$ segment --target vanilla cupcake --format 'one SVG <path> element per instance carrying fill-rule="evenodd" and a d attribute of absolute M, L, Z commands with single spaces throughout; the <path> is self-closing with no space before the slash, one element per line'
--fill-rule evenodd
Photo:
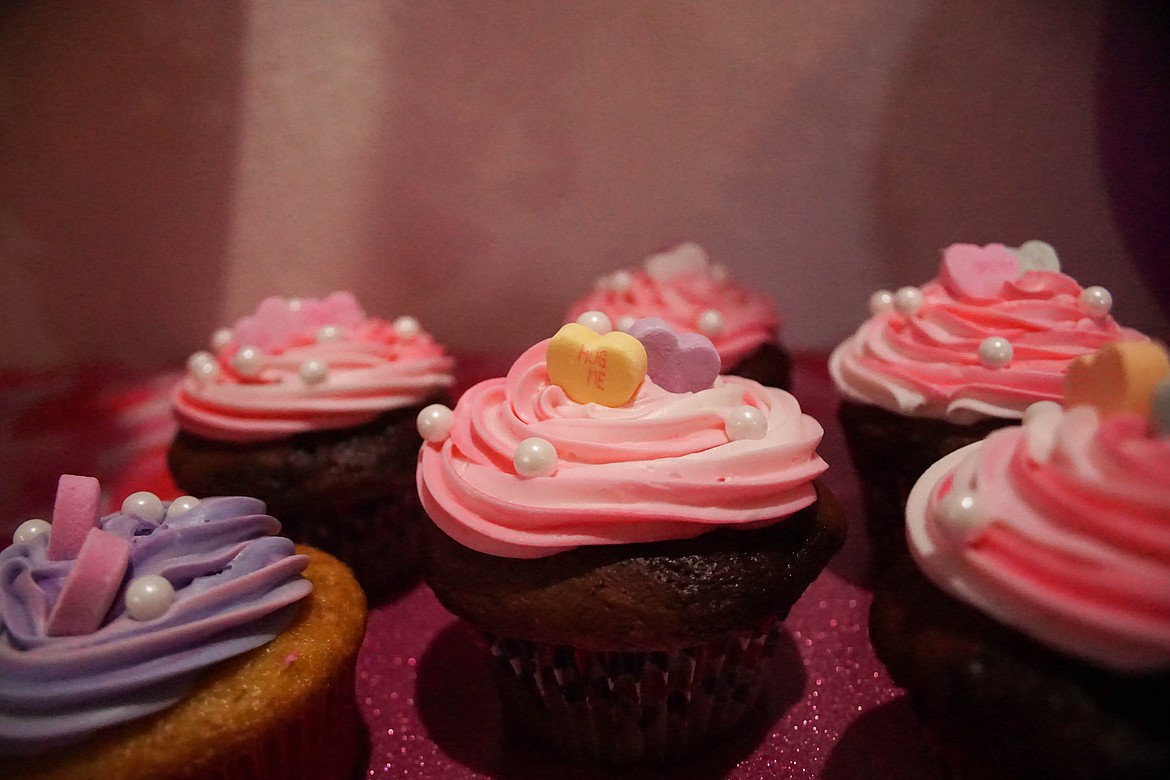
<path fill-rule="evenodd" d="M 421 511 L 413 484 L 414 462 L 421 442 L 414 421 L 420 409 L 433 402 L 445 400 L 452 381 L 452 360 L 413 317 L 401 317 L 391 323 L 364 314 L 350 293 L 334 293 L 323 300 L 270 298 L 261 303 L 256 313 L 213 335 L 213 352 L 200 352 L 190 357 L 187 374 L 173 392 L 172 404 L 180 429 L 168 452 L 168 463 L 177 486 L 193 495 L 250 495 L 262 499 L 281 519 L 287 536 L 337 555 L 351 567 L 367 592 L 376 597 L 416 569 L 417 524 Z"/>
<path fill-rule="evenodd" d="M 606 315 L 612 327 L 625 331 L 636 319 L 655 317 L 664 320 L 680 333 L 697 332 L 710 339 L 718 352 L 722 365 L 721 373 L 742 376 L 768 386 L 790 389 L 791 358 L 778 341 L 779 318 L 774 303 L 765 295 L 733 281 L 726 267 L 711 263 L 706 252 L 695 243 L 684 243 L 668 251 L 648 257 L 640 269 L 620 270 L 601 278 L 593 291 L 572 305 L 566 315 L 566 322 L 577 321 L 588 312 L 600 312 Z"/>
<path fill-rule="evenodd" d="M 677 335 L 662 320 L 648 319 L 602 336 L 575 322 L 523 353 L 506 376 L 469 388 L 454 410 L 433 410 L 419 419 L 426 439 L 417 468 L 420 494 L 432 522 L 424 539 L 424 573 L 441 603 L 487 635 L 509 724 L 530 744 L 549 745 L 582 761 L 601 764 L 658 764 L 679 758 L 739 726 L 760 701 L 767 682 L 779 673 L 773 652 L 786 613 L 844 541 L 844 523 L 840 510 L 818 479 L 827 466 L 816 453 L 823 431 L 789 393 L 740 377 L 719 375 L 714 348 Z"/>
<path fill-rule="evenodd" d="M 1065 408 L 1048 401 L 1031 407 L 1021 427 L 1005 428 L 934 463 L 914 486 L 906 511 L 906 531 L 913 562 L 908 559 L 888 573 L 876 593 L 871 615 L 871 639 L 896 682 L 906 688 L 924 727 L 955 778 L 1162 778 L 1170 776 L 1170 566 L 1170 360 L 1159 344 L 1114 344 L 1071 366 Z"/>
<path fill-rule="evenodd" d="M 1061 384 L 1070 361 L 1115 341 L 1146 341 L 1141 333 L 1119 326 L 1110 315 L 1111 295 L 1101 287 L 1084 288 L 1059 270 L 1058 259 L 1049 245 L 1034 240 L 1015 250 L 996 243 L 983 247 L 958 243 L 944 250 L 938 278 L 918 287 L 904 287 L 893 293 L 880 291 L 871 298 L 872 317 L 832 352 L 828 367 L 842 398 L 839 415 L 863 490 L 870 531 L 878 558 L 902 548 L 902 516 L 909 489 L 926 468 L 946 454 L 984 437 L 994 429 L 1017 423 L 1031 403 L 1061 400 Z"/>

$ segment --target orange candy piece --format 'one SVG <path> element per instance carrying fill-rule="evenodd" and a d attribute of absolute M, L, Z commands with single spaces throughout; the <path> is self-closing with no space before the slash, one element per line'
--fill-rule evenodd
<path fill-rule="evenodd" d="M 1127 413 L 1136 414 L 1144 418 L 1150 416 L 1152 399 L 1156 385 L 1170 374 L 1170 358 L 1165 347 L 1155 341 L 1143 342 L 1114 342 L 1103 347 L 1094 354 L 1080 357 L 1071 363 L 1064 381 L 1064 407 L 1069 408 L 1084 405 L 1093 406 L 1102 419 L 1118 414 Z"/>

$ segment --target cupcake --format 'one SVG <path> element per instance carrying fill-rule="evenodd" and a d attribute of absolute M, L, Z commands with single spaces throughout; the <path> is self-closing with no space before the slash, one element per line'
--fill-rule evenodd
<path fill-rule="evenodd" d="M 322 300 L 268 298 L 252 315 L 213 335 L 214 353 L 196 352 L 171 399 L 179 430 L 168 452 L 168 464 L 177 486 L 193 495 L 250 495 L 264 500 L 291 539 L 324 549 L 349 565 L 369 595 L 379 595 L 417 569 L 417 524 L 421 511 L 412 479 L 420 444 L 414 420 L 424 406 L 447 397 L 453 362 L 411 316 L 390 323 L 364 315 L 353 296 L 342 291 Z"/>
<path fill-rule="evenodd" d="M 913 488 L 906 511 L 906 533 L 913 562 L 907 557 L 882 581 L 871 610 L 871 641 L 896 682 L 905 688 L 924 727 L 956 778 L 1126 778 L 1132 780 L 1170 777 L 1170 525 L 1170 361 L 1158 344 L 1113 344 L 1070 368 L 1065 409 L 1049 401 L 1032 407 L 1022 425 L 999 430 L 931 466 Z"/>
<path fill-rule="evenodd" d="M 1141 333 L 1119 326 L 1109 314 L 1112 296 L 1101 287 L 1084 288 L 1059 270 L 1059 262 L 1050 245 L 1031 240 L 1016 250 L 995 243 L 984 247 L 957 243 L 943 251 L 938 278 L 920 287 L 903 287 L 895 293 L 880 290 L 870 298 L 871 318 L 831 353 L 828 369 L 843 398 L 838 413 L 862 487 L 876 562 L 904 548 L 902 517 L 909 489 L 926 468 L 948 453 L 985 437 L 992 430 L 1017 423 L 1031 403 L 1061 400 L 1061 383 L 1070 361 L 1113 341 L 1145 341 Z"/>
<path fill-rule="evenodd" d="M 280 526 L 258 499 L 242 497 L 182 498 L 167 503 L 146 492 L 130 495 L 120 511 L 98 518 L 99 485 L 91 477 L 62 476 L 51 523 L 30 519 L 18 528 L 13 544 L 0 553 L 0 755 L 6 778 L 347 778 L 358 754 L 361 726 L 353 691 L 356 655 L 364 632 L 365 606 L 361 590 L 347 569 L 329 555 L 278 536 Z"/>
<path fill-rule="evenodd" d="M 712 341 L 721 359 L 722 373 L 738 375 L 772 387 L 790 389 L 791 358 L 778 341 L 779 318 L 773 302 L 763 294 L 733 282 L 724 266 L 710 263 L 707 253 L 695 243 L 684 243 L 668 251 L 647 258 L 641 269 L 617 271 L 599 280 L 594 291 L 575 303 L 566 314 L 566 322 L 578 321 L 586 313 L 603 312 L 611 326 L 624 331 L 637 319 L 655 317 L 665 320 L 678 332 L 699 332 Z"/>
<path fill-rule="evenodd" d="M 774 650 L 787 612 L 843 542 L 845 527 L 839 508 L 817 479 L 827 467 L 815 451 L 824 432 L 789 393 L 740 377 L 718 375 L 714 353 L 701 357 L 659 319 L 602 335 L 574 322 L 522 354 L 505 377 L 483 382 L 466 391 L 455 410 L 435 409 L 419 418 L 424 439 L 418 470 L 419 492 L 432 522 L 424 534 L 424 574 L 443 606 L 481 630 L 490 646 L 508 723 L 522 740 L 596 765 L 657 764 L 677 758 L 740 726 L 778 670 Z"/>

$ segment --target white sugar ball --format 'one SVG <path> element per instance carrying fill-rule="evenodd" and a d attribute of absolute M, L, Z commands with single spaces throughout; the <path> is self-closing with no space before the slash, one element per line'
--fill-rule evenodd
<path fill-rule="evenodd" d="M 585 312 L 578 317 L 576 322 L 589 328 L 595 332 L 602 335 L 609 333 L 613 330 L 611 319 L 604 312 L 595 310 Z"/>
<path fill-rule="evenodd" d="M 633 281 L 632 274 L 628 271 L 620 270 L 613 273 L 609 278 L 609 289 L 617 293 L 623 293 L 627 291 L 631 288 Z"/>
<path fill-rule="evenodd" d="M 873 293 L 869 298 L 868 305 L 871 314 L 875 316 L 893 311 L 894 307 L 894 294 L 888 290 L 882 289 Z"/>
<path fill-rule="evenodd" d="M 994 336 L 983 339 L 978 349 L 978 358 L 983 367 L 994 369 L 1004 368 L 1010 364 L 1013 358 L 1013 348 L 1010 342 L 1002 337 Z"/>
<path fill-rule="evenodd" d="M 121 509 L 123 513 L 136 515 L 154 523 L 160 522 L 165 515 L 165 508 L 160 498 L 150 491 L 138 491 L 128 496 L 124 501 Z"/>
<path fill-rule="evenodd" d="M 767 435 L 768 425 L 767 417 L 758 409 L 749 405 L 743 405 L 737 407 L 725 416 L 725 430 L 730 440 L 757 440 L 762 439 Z"/>
<path fill-rule="evenodd" d="M 317 343 L 322 343 L 335 342 L 341 340 L 344 334 L 341 328 L 335 325 L 324 325 L 317 331 L 315 339 Z"/>
<path fill-rule="evenodd" d="M 725 319 L 723 313 L 715 309 L 709 309 L 702 312 L 699 316 L 696 324 L 700 333 L 710 338 L 721 334 L 725 326 Z"/>
<path fill-rule="evenodd" d="M 259 374 L 263 365 L 264 355 L 260 349 L 252 346 L 244 346 L 236 352 L 232 359 L 232 363 L 235 369 L 242 375 L 248 377 L 254 377 Z"/>
<path fill-rule="evenodd" d="M 218 362 L 210 352 L 204 351 L 199 351 L 192 354 L 187 361 L 187 368 L 190 375 L 201 382 L 213 382 L 220 376 L 220 370 Z"/>
<path fill-rule="evenodd" d="M 227 327 L 218 329 L 212 334 L 211 341 L 211 346 L 217 351 L 227 346 L 231 341 L 233 337 L 233 331 Z"/>
<path fill-rule="evenodd" d="M 193 509 L 200 504 L 200 500 L 194 496 L 184 495 L 173 500 L 170 504 L 166 511 L 166 517 L 171 518 L 176 517 Z"/>
<path fill-rule="evenodd" d="M 978 536 L 987 525 L 989 521 L 980 508 L 977 498 L 973 493 L 953 489 L 937 504 L 937 519 L 942 529 L 949 535 L 961 541 L 968 541 Z"/>
<path fill-rule="evenodd" d="M 447 406 L 440 404 L 431 404 L 420 411 L 417 420 L 417 428 L 420 435 L 427 442 L 436 444 L 445 441 L 449 436 L 455 421 L 453 411 Z"/>
<path fill-rule="evenodd" d="M 1080 308 L 1092 318 L 1103 318 L 1110 313 L 1113 303 L 1112 295 L 1106 288 L 1099 286 L 1091 286 L 1083 290 L 1079 298 Z"/>
<path fill-rule="evenodd" d="M 422 330 L 420 322 L 415 318 L 411 316 L 401 316 L 394 321 L 393 328 L 395 333 L 400 339 L 407 340 L 411 339 L 419 335 Z"/>
<path fill-rule="evenodd" d="M 924 303 L 924 297 L 922 291 L 916 287 L 910 286 L 906 286 L 899 288 L 894 294 L 892 303 L 895 310 L 901 314 L 908 316 L 912 316 L 918 312 L 922 307 Z"/>
<path fill-rule="evenodd" d="M 34 518 L 25 521 L 16 528 L 13 537 L 13 542 L 18 544 L 31 542 L 37 537 L 51 533 L 51 524 L 44 520 L 39 518 Z"/>
<path fill-rule="evenodd" d="M 302 362 L 299 367 L 299 374 L 302 381 L 307 385 L 316 385 L 325 381 L 328 375 L 328 365 L 326 361 L 314 358 Z"/>
<path fill-rule="evenodd" d="M 134 579 L 127 586 L 124 599 L 126 611 L 130 618 L 139 621 L 152 620 L 165 614 L 175 600 L 175 591 L 168 579 L 156 574 L 148 574 Z"/>
<path fill-rule="evenodd" d="M 550 476 L 556 471 L 558 464 L 558 454 L 552 444 L 543 438 L 533 437 L 524 440 L 518 446 L 514 455 L 514 464 L 517 474 L 523 477 L 545 477 Z"/>
<path fill-rule="evenodd" d="M 617 330 L 624 332 L 628 332 L 636 322 L 638 319 L 631 315 L 622 315 L 617 319 L 616 326 Z"/>

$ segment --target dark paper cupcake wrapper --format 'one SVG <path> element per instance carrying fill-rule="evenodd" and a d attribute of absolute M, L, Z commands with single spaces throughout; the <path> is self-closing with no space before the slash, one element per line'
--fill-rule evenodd
<path fill-rule="evenodd" d="M 560 752 L 597 765 L 622 765 L 676 760 L 737 725 L 758 702 L 774 669 L 775 651 L 782 624 L 773 617 L 756 632 L 737 633 L 693 647 L 663 652 L 594 652 L 566 646 L 488 637 L 508 718 Z"/>

